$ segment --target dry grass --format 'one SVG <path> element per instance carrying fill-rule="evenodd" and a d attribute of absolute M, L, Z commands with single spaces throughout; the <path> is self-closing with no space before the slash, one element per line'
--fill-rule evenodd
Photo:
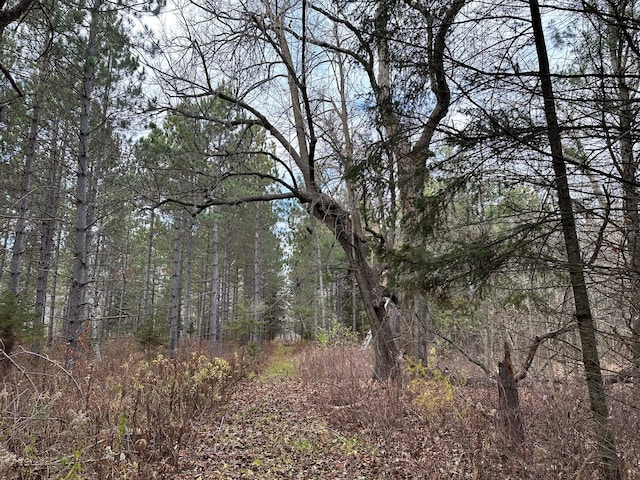
<path fill-rule="evenodd" d="M 0 452 L 0 477 L 8 479 L 142 479 L 155 478 L 159 473 L 177 468 L 179 449 L 189 442 L 200 420 L 212 417 L 225 404 L 229 390 L 241 371 L 239 364 L 198 354 L 171 359 L 158 354 L 147 356 L 135 352 L 135 346 L 120 343 L 104 349 L 101 361 L 75 363 L 72 371 L 64 367 L 60 355 L 55 352 L 40 356 L 24 351 L 13 356 L 14 367 L 6 373 L 0 386 L 0 408 L 3 434 Z"/>
<path fill-rule="evenodd" d="M 592 435 L 592 426 L 586 390 L 578 379 L 568 379 L 561 383 L 542 380 L 526 380 L 520 388 L 521 407 L 525 424 L 526 440 L 523 448 L 514 448 L 496 429 L 497 387 L 489 382 L 466 383 L 451 379 L 454 395 L 450 398 L 438 377 L 417 379 L 417 388 L 407 388 L 394 383 L 383 384 L 371 382 L 371 358 L 356 346 L 338 346 L 333 348 L 309 349 L 300 358 L 300 377 L 308 389 L 312 390 L 317 405 L 335 428 L 345 435 L 362 434 L 384 454 L 385 473 L 375 477 L 447 479 L 593 479 L 601 478 Z M 640 439 L 637 434 L 640 425 L 638 387 L 630 385 L 616 385 L 610 389 L 613 426 L 616 431 L 617 443 L 627 478 L 640 478 Z"/>
<path fill-rule="evenodd" d="M 79 479 L 242 478 L 248 470 L 262 472 L 257 478 L 282 478 L 278 472 L 297 472 L 298 478 L 441 479 L 601 479 L 593 444 L 592 427 L 585 388 L 577 379 L 560 382 L 526 379 L 519 391 L 527 438 L 523 448 L 514 449 L 496 428 L 497 387 L 489 382 L 465 382 L 417 368 L 410 384 L 373 382 L 370 354 L 349 343 L 334 346 L 296 345 L 274 345 L 253 359 L 261 366 L 256 376 L 244 379 L 239 390 L 235 384 L 245 371 L 240 362 L 215 360 L 196 353 L 172 360 L 154 354 L 147 356 L 133 352 L 135 347 L 119 344 L 103 349 L 103 360 L 92 363 L 76 362 L 72 373 L 55 360 L 64 356 L 52 351 L 46 359 L 23 351 L 12 357 L 16 365 L 4 375 L 0 391 L 2 434 L 0 445 L 0 479 Z M 613 423 L 627 478 L 640 478 L 640 439 L 637 435 L 640 399 L 637 386 L 613 384 L 610 388 Z"/>

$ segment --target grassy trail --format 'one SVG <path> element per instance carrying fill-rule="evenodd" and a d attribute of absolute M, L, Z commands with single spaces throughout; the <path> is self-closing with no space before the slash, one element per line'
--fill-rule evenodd
<path fill-rule="evenodd" d="M 183 453 L 181 479 L 299 479 L 354 479 L 375 478 L 376 448 L 368 445 L 359 436 L 345 436 L 329 426 L 325 415 L 316 408 L 312 392 L 294 375 L 296 359 L 289 348 L 279 347 L 270 358 L 268 366 L 261 374 L 251 376 L 240 384 L 219 424 L 205 426 L 199 434 L 196 450 Z"/>

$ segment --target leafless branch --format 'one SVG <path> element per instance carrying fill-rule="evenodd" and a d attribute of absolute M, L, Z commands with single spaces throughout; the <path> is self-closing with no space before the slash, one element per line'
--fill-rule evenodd
<path fill-rule="evenodd" d="M 534 358 L 540 344 L 547 339 L 552 339 L 572 331 L 576 328 L 576 324 L 573 321 L 559 330 L 534 337 L 534 340 L 532 344 L 529 348 L 528 356 L 527 357 L 522 368 L 521 372 L 514 376 L 514 380 L 517 382 L 525 378 Z"/>

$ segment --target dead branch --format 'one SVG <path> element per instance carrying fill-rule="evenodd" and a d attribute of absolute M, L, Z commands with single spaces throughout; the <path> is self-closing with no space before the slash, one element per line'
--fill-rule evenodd
<path fill-rule="evenodd" d="M 552 339 L 574 330 L 576 325 L 573 321 L 557 331 L 547 333 L 539 336 L 535 336 L 533 342 L 529 348 L 529 352 L 521 370 L 514 378 L 516 383 L 525 378 L 540 345 L 544 341 L 548 339 Z"/>
<path fill-rule="evenodd" d="M 470 356 L 467 352 L 454 342 L 450 339 L 446 337 L 435 331 L 432 330 L 429 332 L 446 342 L 460 353 L 469 361 L 477 366 L 482 369 L 487 376 L 490 376 L 491 374 L 488 368 L 480 361 Z"/>

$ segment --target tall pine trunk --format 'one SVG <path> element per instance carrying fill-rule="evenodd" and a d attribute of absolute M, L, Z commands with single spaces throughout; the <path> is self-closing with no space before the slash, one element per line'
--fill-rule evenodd
<path fill-rule="evenodd" d="M 187 348 L 187 340 L 189 331 L 191 312 L 191 290 L 192 270 L 193 260 L 194 238 L 193 232 L 194 226 L 193 216 L 189 222 L 187 234 L 187 241 L 185 287 L 183 305 L 182 336 L 181 351 L 186 354 Z"/>
<path fill-rule="evenodd" d="M 15 230 L 10 267 L 9 292 L 16 296 L 20 293 L 20 279 L 22 270 L 23 256 L 25 251 L 27 219 L 31 195 L 30 188 L 32 176 L 33 163 L 35 158 L 38 133 L 40 125 L 40 108 L 38 95 L 37 93 L 33 106 L 29 132 L 24 156 L 25 158 L 20 195 L 19 207 Z"/>
<path fill-rule="evenodd" d="M 79 144 L 76 169 L 76 203 L 74 265 L 69 296 L 69 309 L 66 332 L 67 341 L 71 351 L 78 351 L 80 346 L 80 337 L 83 331 L 86 318 L 86 299 L 88 279 L 88 266 L 90 245 L 88 243 L 90 226 L 88 220 L 89 215 L 88 194 L 88 180 L 91 166 L 90 157 L 91 115 L 92 111 L 91 106 L 93 100 L 96 71 L 97 40 L 102 0 L 95 0 L 91 10 L 91 17 L 85 55 L 83 70 L 81 106 L 79 120 Z"/>
<path fill-rule="evenodd" d="M 529 3 L 539 66 L 539 73 L 543 98 L 557 194 L 568 264 L 568 269 L 572 287 L 578 328 L 581 344 L 591 411 L 596 425 L 596 440 L 605 475 L 608 480 L 620 480 L 622 476 L 616 452 L 613 432 L 608 421 L 609 414 L 606 396 L 602 378 L 599 354 L 597 348 L 596 331 L 585 280 L 584 269 L 577 232 L 559 126 L 556 112 L 554 92 L 550 74 L 550 70 L 539 5 L 537 0 L 530 0 Z"/>
<path fill-rule="evenodd" d="M 182 222 L 180 212 L 174 213 L 173 259 L 171 281 L 171 299 L 170 322 L 170 350 L 174 355 L 177 351 L 179 340 L 179 333 L 181 301 L 182 262 Z"/>
<path fill-rule="evenodd" d="M 262 270 L 263 266 L 262 249 L 262 220 L 259 205 L 256 206 L 254 245 L 253 300 L 252 299 L 253 309 L 253 323 L 251 327 L 250 339 L 253 343 L 262 341 L 263 326 L 262 322 L 263 318 L 262 291 Z"/>
<path fill-rule="evenodd" d="M 145 277 L 143 291 L 143 298 L 142 311 L 143 323 L 148 321 L 150 299 L 151 295 L 152 268 L 152 259 L 154 244 L 155 209 L 151 209 L 149 221 L 149 229 L 147 239 L 147 246 L 145 268 Z"/>
<path fill-rule="evenodd" d="M 217 354 L 218 320 L 219 301 L 220 279 L 219 256 L 219 228 L 217 220 L 216 220 L 213 226 L 212 239 L 212 264 L 211 297 L 211 309 L 209 321 L 210 351 L 212 355 Z"/>
<path fill-rule="evenodd" d="M 51 157 L 50 168 L 47 179 L 48 185 L 45 200 L 45 208 L 44 215 L 41 226 L 40 245 L 37 280 L 36 284 L 35 319 L 36 325 L 44 325 L 44 320 L 47 289 L 53 254 L 54 254 L 54 245 L 56 230 L 56 219 L 59 203 L 62 174 L 62 163 L 58 157 L 56 147 L 56 138 L 54 134 L 54 150 Z M 59 226 L 59 230 L 63 227 Z"/>

